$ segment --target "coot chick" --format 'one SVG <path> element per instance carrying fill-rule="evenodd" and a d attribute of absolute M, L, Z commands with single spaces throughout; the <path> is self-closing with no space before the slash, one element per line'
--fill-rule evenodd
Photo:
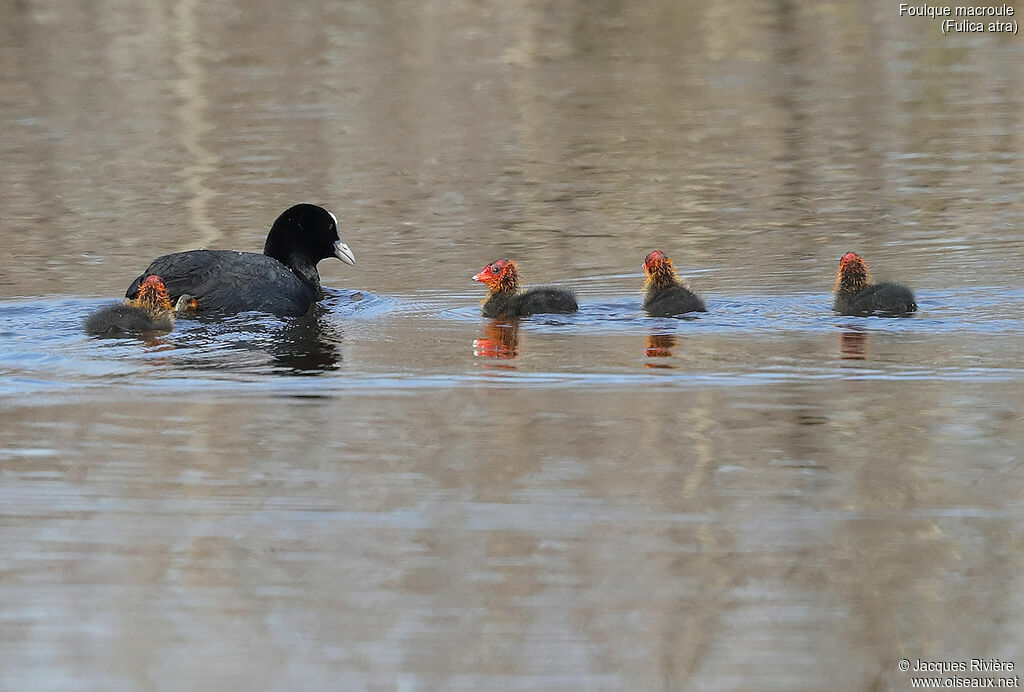
<path fill-rule="evenodd" d="M 868 268 L 864 260 L 854 252 L 848 252 L 841 258 L 835 284 L 833 310 L 843 315 L 866 316 L 876 313 L 895 315 L 903 315 L 917 311 L 915 298 L 910 288 L 898 283 L 884 282 L 875 284 L 871 284 Z"/>
<path fill-rule="evenodd" d="M 474 280 L 485 284 L 490 289 L 482 307 L 482 316 L 509 318 L 545 313 L 569 314 L 578 311 L 578 305 L 574 295 L 568 291 L 551 287 L 542 287 L 520 292 L 520 277 L 517 263 L 513 260 L 504 258 L 495 260 L 474 276 Z"/>
<path fill-rule="evenodd" d="M 643 306 L 650 316 L 659 317 L 674 316 L 692 312 L 707 312 L 704 301 L 689 289 L 685 282 L 677 275 L 673 263 L 663 252 L 656 250 L 646 256 L 643 266 L 647 276 L 643 289 L 645 296 Z"/>
<path fill-rule="evenodd" d="M 263 254 L 226 250 L 201 249 L 164 255 L 153 260 L 145 272 L 136 279 L 125 293 L 128 298 L 134 297 L 143 279 L 153 273 L 162 277 L 172 301 L 183 294 L 194 295 L 202 312 L 225 315 L 246 311 L 261 311 L 283 316 L 297 316 L 305 314 L 313 303 L 323 297 L 317 265 L 320 260 L 335 257 L 350 265 L 355 265 L 354 254 L 340 238 L 336 216 L 330 212 L 313 204 L 299 204 L 288 209 L 276 219 L 267 237 Z"/>
<path fill-rule="evenodd" d="M 156 275 L 150 275 L 142 282 L 135 298 L 126 300 L 123 304 L 113 305 L 103 308 L 89 316 L 85 323 L 85 328 L 88 333 L 98 335 L 139 334 L 149 332 L 168 332 L 173 329 L 175 321 L 174 313 L 194 311 L 196 303 L 195 299 L 187 294 L 180 296 L 173 311 L 164 282 Z"/>

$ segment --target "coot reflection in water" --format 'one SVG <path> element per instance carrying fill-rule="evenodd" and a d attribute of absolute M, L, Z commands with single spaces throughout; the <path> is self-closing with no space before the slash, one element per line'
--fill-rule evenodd
<path fill-rule="evenodd" d="M 225 320 L 209 319 L 197 319 L 190 330 L 183 335 L 194 350 L 180 358 L 179 362 L 190 368 L 226 370 L 261 370 L 268 367 L 277 374 L 316 375 L 336 370 L 342 361 L 340 345 L 342 337 L 338 327 L 330 321 L 330 311 L 315 304 L 308 314 L 300 317 L 250 317 L 241 325 L 242 317 Z"/>
<path fill-rule="evenodd" d="M 678 338 L 676 334 L 669 332 L 653 332 L 645 336 L 645 346 L 644 353 L 647 358 L 652 359 L 662 359 L 671 358 L 674 354 L 674 350 L 678 342 Z M 644 362 L 645 367 L 650 368 L 675 368 L 673 364 L 663 361 L 649 361 Z"/>
<path fill-rule="evenodd" d="M 474 356 L 504 360 L 513 360 L 519 356 L 519 333 L 520 325 L 518 319 L 493 319 L 485 327 L 484 336 L 473 340 Z"/>
<path fill-rule="evenodd" d="M 342 359 L 340 345 L 341 335 L 325 318 L 327 311 L 322 307 L 314 305 L 313 309 L 304 317 L 287 319 L 279 339 L 271 341 L 268 350 L 277 369 L 297 375 L 316 375 L 337 369 Z"/>
<path fill-rule="evenodd" d="M 839 333 L 839 346 L 842 359 L 866 360 L 867 350 L 867 332 L 861 331 L 844 331 Z"/>

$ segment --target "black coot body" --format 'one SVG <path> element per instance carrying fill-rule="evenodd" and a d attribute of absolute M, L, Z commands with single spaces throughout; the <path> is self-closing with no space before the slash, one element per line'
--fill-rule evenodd
<path fill-rule="evenodd" d="M 115 304 L 103 308 L 89 316 L 85 323 L 85 329 L 89 334 L 100 335 L 139 334 L 149 332 L 167 332 L 173 329 L 175 320 L 172 313 L 167 312 L 157 315 L 152 314 L 144 308 L 122 304 Z"/>
<path fill-rule="evenodd" d="M 342 242 L 335 215 L 321 207 L 309 204 L 299 204 L 288 209 L 275 221 L 267 237 L 263 254 L 225 250 L 194 250 L 157 257 L 125 292 L 129 299 L 135 295 L 142 279 L 151 274 L 162 276 L 172 302 L 183 294 L 191 294 L 196 300 L 199 314 L 229 315 L 246 311 L 260 311 L 282 316 L 304 315 L 313 303 L 323 297 L 316 264 L 321 260 L 333 256 L 350 265 L 355 263 L 351 250 Z"/>
<path fill-rule="evenodd" d="M 832 309 L 844 315 L 859 316 L 870 315 L 874 313 L 903 314 L 915 312 L 918 307 L 913 293 L 911 289 L 901 284 L 889 282 L 874 283 L 857 292 L 837 291 Z"/>
<path fill-rule="evenodd" d="M 548 287 L 540 287 L 517 293 L 511 294 L 495 293 L 485 302 L 482 308 L 482 314 L 486 317 L 519 317 L 544 313 L 569 314 L 578 311 L 578 305 L 574 294 L 565 290 Z"/>
<path fill-rule="evenodd" d="M 312 303 L 321 297 L 319 281 L 304 281 L 278 260 L 265 255 L 229 250 L 192 250 L 159 257 L 152 261 L 143 275 L 158 274 L 164 278 L 171 299 L 185 293 L 195 296 L 201 313 L 229 315 L 247 311 L 261 311 L 283 316 L 305 315 Z M 132 296 L 138 290 L 138 278 L 128 290 L 127 295 Z"/>
<path fill-rule="evenodd" d="M 691 312 L 707 312 L 704 301 L 697 295 L 682 285 L 672 285 L 651 292 L 645 296 L 643 306 L 649 315 L 655 317 L 665 317 L 674 316 Z"/>

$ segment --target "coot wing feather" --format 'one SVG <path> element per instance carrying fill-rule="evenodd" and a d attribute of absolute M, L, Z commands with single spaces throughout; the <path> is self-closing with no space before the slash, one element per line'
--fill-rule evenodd
<path fill-rule="evenodd" d="M 313 289 L 305 285 L 286 267 L 275 259 L 259 254 L 225 250 L 194 250 L 157 257 L 142 275 L 136 279 L 125 294 L 130 297 L 134 295 L 145 276 L 156 274 L 165 282 L 172 304 L 181 295 L 187 293 L 197 299 L 199 313 L 232 314 L 245 311 L 256 310 L 282 315 L 300 315 L 305 313 L 315 298 Z"/>
<path fill-rule="evenodd" d="M 514 305 L 519 315 L 526 315 L 550 313 L 561 314 L 568 314 L 578 311 L 578 305 L 574 294 L 568 291 L 551 287 L 538 287 L 523 292 L 515 296 Z"/>

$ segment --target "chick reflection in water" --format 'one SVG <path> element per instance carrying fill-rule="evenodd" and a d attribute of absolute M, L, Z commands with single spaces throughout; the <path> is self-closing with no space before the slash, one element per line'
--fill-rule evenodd
<path fill-rule="evenodd" d="M 518 357 L 519 349 L 519 320 L 492 320 L 485 328 L 484 336 L 473 340 L 474 356 L 504 360 L 512 360 Z M 502 367 L 515 367 L 508 364 Z"/>
<path fill-rule="evenodd" d="M 645 356 L 650 359 L 657 358 L 671 358 L 674 354 L 674 350 L 677 344 L 677 336 L 673 333 L 651 333 L 646 336 L 645 352 Z M 645 367 L 650 368 L 667 368 L 669 369 L 677 367 L 670 363 L 653 361 L 649 361 L 645 362 Z"/>
<path fill-rule="evenodd" d="M 839 334 L 839 343 L 841 358 L 848 359 L 865 360 L 867 353 L 867 333 L 859 331 L 844 331 Z"/>

